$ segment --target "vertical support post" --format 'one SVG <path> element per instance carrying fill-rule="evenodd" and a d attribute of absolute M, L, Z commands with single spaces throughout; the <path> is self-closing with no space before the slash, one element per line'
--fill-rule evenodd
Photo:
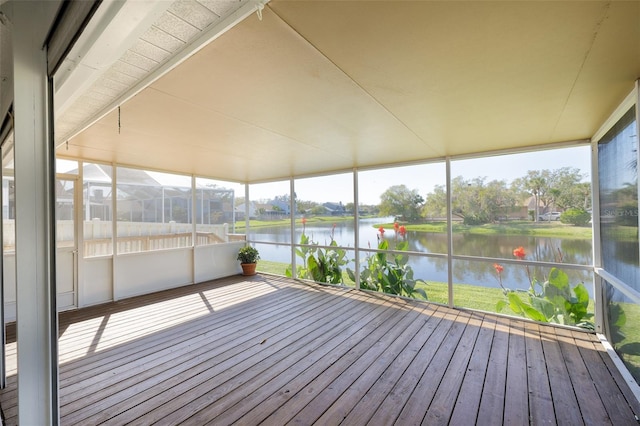
<path fill-rule="evenodd" d="M 192 238 L 192 260 L 191 265 L 192 283 L 196 282 L 197 267 L 196 263 L 197 237 L 197 215 L 196 211 L 197 207 L 197 196 L 196 179 L 195 175 L 191 175 L 191 206 Z M 200 220 L 204 223 L 203 215 Z M 228 235 L 224 234 L 227 238 L 228 240 Z M 200 201 L 203 203 L 204 198 Z"/>
<path fill-rule="evenodd" d="M 236 217 L 235 210 L 236 212 L 235 198 L 236 200 L 235 190 L 233 190 L 232 193 L 232 230 L 231 232 L 235 234 L 236 232 Z"/>
<path fill-rule="evenodd" d="M 83 204 L 83 165 L 82 161 L 78 161 L 78 174 L 74 182 L 74 196 L 73 194 L 74 204 L 73 219 L 75 247 L 74 252 L 74 275 L 74 290 L 75 304 L 78 308 L 82 307 L 84 296 L 82 289 L 83 278 L 84 240 Z"/>
<path fill-rule="evenodd" d="M 85 215 L 84 220 L 88 222 L 92 220 L 91 215 L 91 185 L 89 181 L 87 181 L 87 195 L 86 200 L 83 200 L 83 203 L 86 203 Z M 80 183 L 84 186 L 84 182 L 82 176 L 80 179 Z"/>
<path fill-rule="evenodd" d="M 4 258 L 4 235 L 3 231 L 4 225 L 4 214 L 0 218 L 0 388 L 6 388 L 6 339 L 5 308 L 4 292 L 5 288 L 4 271 L 5 267 Z M 2 163 L 4 147 L 0 145 L 0 206 L 4 206 L 4 168 Z"/>
<path fill-rule="evenodd" d="M 245 239 L 247 242 L 249 238 L 250 224 L 250 202 L 249 195 L 250 197 L 249 184 L 245 183 Z"/>
<path fill-rule="evenodd" d="M 635 98 L 636 126 L 636 140 L 638 140 L 638 146 L 636 150 L 636 168 L 640 167 L 640 79 L 635 81 Z M 638 200 L 640 200 L 640 184 L 637 184 L 638 192 Z M 638 223 L 640 229 L 640 215 L 638 216 L 639 224 Z M 638 207 L 640 208 L 640 204 Z"/>
<path fill-rule="evenodd" d="M 599 179 L 598 156 L 598 145 L 597 141 L 591 141 L 591 179 L 592 201 L 592 231 L 593 263 L 596 268 L 602 267 L 601 246 L 602 243 L 600 229 L 600 214 Z M 595 312 L 594 313 L 595 328 L 597 333 L 606 333 L 606 328 L 604 327 L 605 321 L 604 317 L 606 309 L 603 291 L 602 280 L 595 272 L 593 276 Z M 607 336 L 608 340 L 611 337 Z"/>
<path fill-rule="evenodd" d="M 360 259 L 359 236 L 359 213 L 358 170 L 356 167 L 353 171 L 354 201 L 354 223 L 355 237 L 354 241 L 355 251 L 355 287 L 360 290 Z"/>
<path fill-rule="evenodd" d="M 17 329 L 18 377 L 18 418 L 21 425 L 57 425 L 59 421 L 56 286 L 55 273 L 55 159 L 53 137 L 53 86 L 47 75 L 47 52 L 42 46 L 51 21 L 45 2 L 13 2 L 13 26 L 15 141 L 16 230 Z"/>
<path fill-rule="evenodd" d="M 295 186 L 294 179 L 290 177 L 290 229 L 291 251 L 292 278 L 297 278 L 297 272 L 295 238 L 295 215 L 296 211 L 295 200 Z"/>
<path fill-rule="evenodd" d="M 117 208 L 118 210 L 117 191 L 117 177 L 118 169 L 115 163 L 111 163 L 112 170 L 111 193 L 111 212 L 112 210 L 111 219 L 112 255 L 112 300 L 116 302 L 118 294 L 117 290 L 118 282 L 117 278 L 118 258 L 118 223 L 117 219 L 118 215 Z"/>
<path fill-rule="evenodd" d="M 447 260 L 448 268 L 448 303 L 449 307 L 454 307 L 453 288 L 453 242 L 452 219 L 452 198 L 451 175 L 451 162 L 449 156 L 446 159 L 446 186 L 447 208 L 447 247 L 448 255 Z"/>

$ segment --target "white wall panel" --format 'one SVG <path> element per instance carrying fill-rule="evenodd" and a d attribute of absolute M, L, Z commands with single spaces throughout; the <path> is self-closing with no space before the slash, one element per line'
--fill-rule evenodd
<path fill-rule="evenodd" d="M 227 276 L 235 275 L 241 273 L 241 268 L 236 258 L 239 248 L 245 245 L 244 241 L 237 242 L 196 247 L 195 256 L 195 282 L 202 282 Z"/>
<path fill-rule="evenodd" d="M 193 257 L 193 248 L 162 250 L 123 255 L 118 256 L 115 280 L 115 292 L 114 296 L 116 300 L 181 286 L 193 283 L 192 265 Z"/>
<path fill-rule="evenodd" d="M 113 261 L 111 257 L 99 257 L 97 258 L 85 258 L 83 261 L 83 282 L 79 283 L 79 307 L 87 306 L 112 301 L 112 286 L 113 278 L 112 267 Z"/>

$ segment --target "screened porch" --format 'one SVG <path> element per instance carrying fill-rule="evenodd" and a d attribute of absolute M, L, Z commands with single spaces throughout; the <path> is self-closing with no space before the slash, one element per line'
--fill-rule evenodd
<path fill-rule="evenodd" d="M 3 235 L 1 318 L 9 324 L 0 369 L 0 405 L 9 423 L 40 424 L 226 422 L 378 423 L 493 423 L 622 424 L 637 420 L 640 371 L 640 248 L 638 236 L 638 162 L 640 2 L 586 2 L 198 0 L 154 1 L 60 1 L 0 2 L 0 91 Z M 239 279 L 238 249 L 248 244 L 260 249 L 259 276 Z M 242 372 L 228 366 L 245 355 Z M 244 324 L 258 312 L 266 323 Z M 250 391 L 252 404 L 235 404 Z M 302 314 L 281 311 L 281 301 Z M 218 364 L 209 350 L 229 359 Z"/>

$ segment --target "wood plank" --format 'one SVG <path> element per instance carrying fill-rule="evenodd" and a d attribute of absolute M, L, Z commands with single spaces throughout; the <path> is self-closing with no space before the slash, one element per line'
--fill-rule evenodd
<path fill-rule="evenodd" d="M 477 418 L 477 424 L 490 425 L 498 425 L 503 423 L 508 356 L 509 342 L 509 320 L 504 318 L 498 317 L 496 321 L 494 336 L 488 365 Z"/>
<path fill-rule="evenodd" d="M 374 293 L 348 290 L 264 275 L 252 280 L 236 277 L 86 309 L 61 314 L 60 353 L 69 358 L 61 366 L 60 395 L 62 424 L 260 424 L 310 423 L 323 424 L 511 424 L 516 421 L 537 424 L 637 424 L 633 415 L 640 405 L 594 334 L 487 314 L 477 314 Z M 16 343 L 7 341 L 10 374 L 7 389 L 0 390 L 0 402 L 9 425 L 17 424 L 15 363 Z"/>
<path fill-rule="evenodd" d="M 583 420 L 570 377 L 563 356 L 560 346 L 552 326 L 539 326 L 539 330 L 541 342 L 546 362 L 549 381 L 552 398 L 557 424 L 562 425 L 580 425 L 584 424 Z"/>
<path fill-rule="evenodd" d="M 482 323 L 482 327 L 480 331 L 471 355 L 471 359 L 463 380 L 460 391 L 456 399 L 450 421 L 451 425 L 475 424 L 476 422 L 490 356 L 496 322 L 495 317 L 486 315 Z"/>
<path fill-rule="evenodd" d="M 416 385 L 430 364 L 438 349 L 452 328 L 457 322 L 458 312 L 449 310 L 443 310 L 443 317 L 437 328 L 422 347 L 414 359 L 411 367 L 406 370 L 391 391 L 385 398 L 371 417 L 370 424 L 392 424 L 400 414 L 402 409 L 411 395 Z"/>
<path fill-rule="evenodd" d="M 373 330 L 369 324 L 388 320 L 392 314 L 388 304 L 369 306 L 361 305 L 359 310 L 353 309 L 333 321 L 328 323 L 316 333 L 308 335 L 308 342 L 302 342 L 296 347 L 290 346 L 281 351 L 280 356 L 263 359 L 250 367 L 234 378 L 233 382 L 218 391 L 219 383 L 212 383 L 217 388 L 211 392 L 211 387 L 205 384 L 200 394 L 189 391 L 191 401 L 178 403 L 175 407 L 164 405 L 161 410 L 153 410 L 136 420 L 146 424 L 159 419 L 172 423 L 178 423 L 187 420 L 201 424 L 230 408 L 234 411 L 238 405 L 245 409 L 250 408 L 254 401 L 259 401 L 274 392 L 272 388 L 281 386 L 283 382 L 291 379 L 292 372 L 298 373 L 305 370 L 309 364 L 323 359 L 330 358 L 336 347 L 343 343 L 351 333 L 359 334 L 361 339 Z M 204 410 L 209 413 L 203 418 Z M 170 412 L 165 412 L 168 408 Z"/>
<path fill-rule="evenodd" d="M 148 410 L 143 403 L 149 404 L 148 400 L 155 401 L 160 405 L 183 392 L 209 380 L 210 376 L 220 374 L 227 379 L 250 366 L 261 356 L 287 346 L 291 340 L 300 339 L 306 332 L 305 327 L 313 326 L 314 316 L 309 316 L 301 321 L 298 313 L 293 313 L 286 318 L 275 323 L 264 324 L 261 336 L 239 336 L 237 340 L 219 346 L 214 342 L 201 346 L 195 351 L 187 346 L 177 353 L 176 361 L 166 361 L 161 365 L 155 366 L 132 378 L 118 388 L 118 392 L 112 393 L 114 385 L 105 386 L 104 392 L 109 392 L 109 396 L 97 395 L 90 404 L 64 418 L 65 422 L 88 422 L 92 423 L 103 422 L 126 411 L 128 416 L 142 415 Z M 338 298 L 334 304 L 319 303 L 308 308 L 315 312 L 331 316 L 337 310 L 347 310 L 351 308 L 352 300 L 348 298 Z M 270 342 L 269 346 L 259 344 L 265 339 Z M 219 379 L 221 384 L 227 380 Z"/>
<path fill-rule="evenodd" d="M 585 364 L 589 366 L 589 373 L 612 423 L 616 425 L 633 424 L 638 424 L 635 415 L 625 397 L 621 392 L 610 392 L 618 386 L 607 366 L 603 362 L 596 348 L 595 336 L 588 333 L 572 331 L 572 335 Z M 601 345 L 598 341 L 596 345 Z"/>
<path fill-rule="evenodd" d="M 504 409 L 504 423 L 511 425 L 525 425 L 529 423 L 529 409 L 527 391 L 527 370 L 525 346 L 524 333 L 524 325 L 522 321 L 512 320 L 509 323 L 509 341 Z"/>
<path fill-rule="evenodd" d="M 422 313 L 427 305 L 423 305 L 421 310 L 413 310 L 394 326 L 392 330 L 381 338 L 366 352 L 356 360 L 300 411 L 290 422 L 297 423 L 310 421 L 321 424 L 335 424 L 343 419 L 360 398 L 383 373 L 415 336 L 426 321 Z"/>
<path fill-rule="evenodd" d="M 565 364 L 567 368 L 568 375 L 573 385 L 573 389 L 585 424 L 589 424 L 608 425 L 612 423 L 600 398 L 586 366 L 575 343 L 570 331 L 562 328 L 552 328 L 559 342 Z"/>
<path fill-rule="evenodd" d="M 360 358 L 370 350 L 375 351 L 381 345 L 376 345 L 377 341 L 384 338 L 399 323 L 403 320 L 410 311 L 405 309 L 397 309 L 393 311 L 394 315 L 384 322 L 379 324 L 366 338 L 361 340 L 354 346 L 350 349 L 343 352 L 341 356 L 325 369 L 304 387 L 300 388 L 291 396 L 271 415 L 265 419 L 264 424 L 283 424 L 288 422 L 298 414 L 310 402 L 326 388 L 343 372 L 348 369 L 350 365 Z"/>
<path fill-rule="evenodd" d="M 157 338 L 166 339 L 166 344 L 159 348 L 155 346 L 153 351 L 144 351 L 144 356 L 139 358 L 141 351 L 137 350 L 141 345 L 146 348 L 147 342 L 133 342 L 131 351 L 135 354 L 131 356 L 120 347 L 116 348 L 112 352 L 119 354 L 121 358 L 120 366 L 111 365 L 108 370 L 98 373 L 104 361 L 98 357 L 93 362 L 98 365 L 93 369 L 96 373 L 91 376 L 90 387 L 84 382 L 84 387 L 69 385 L 65 387 L 65 397 L 61 397 L 61 406 L 79 399 L 86 401 L 86 394 L 95 392 L 102 389 L 111 376 L 116 376 L 121 383 L 109 385 L 109 391 L 113 393 L 126 386 L 125 379 L 134 376 L 143 372 L 148 375 L 153 374 L 152 368 L 165 362 L 170 362 L 180 354 L 177 350 L 183 344 L 187 344 L 195 349 L 189 354 L 194 357 L 199 344 L 206 344 L 214 336 L 216 347 L 232 342 L 236 344 L 260 338 L 271 327 L 267 320 L 271 318 L 271 313 L 267 311 L 256 317 L 250 318 L 262 326 L 255 327 L 252 322 L 242 320 L 243 325 L 239 327 L 232 327 L 225 321 L 226 313 L 215 318 L 214 326 L 209 325 L 209 330 L 206 326 L 212 322 L 213 318 L 205 319 L 205 328 L 198 328 L 197 338 L 182 340 L 181 336 L 188 334 L 183 327 L 160 334 Z M 286 318 L 299 311 L 285 305 L 273 310 L 274 321 L 282 317 Z M 320 306 L 324 303 L 323 299 L 305 299 L 300 306 L 309 309 Z M 97 399 L 106 397 L 104 393 L 93 397 Z M 218 322 L 225 326 L 220 330 Z M 207 349 L 212 352 L 213 347 L 209 345 Z M 238 332 L 242 333 L 242 337 L 237 337 Z M 191 323 L 184 326 L 190 327 Z M 128 363 L 134 363 L 133 367 Z"/>
<path fill-rule="evenodd" d="M 398 356 L 387 367 L 387 368 L 365 394 L 361 397 L 357 403 L 344 419 L 344 424 L 363 424 L 369 421 L 384 399 L 398 383 L 402 375 L 410 368 L 415 368 L 416 359 L 417 355 L 440 324 L 442 316 L 431 314 L 417 334 Z M 340 400 L 335 403 L 339 408 Z"/>
<path fill-rule="evenodd" d="M 244 414 L 238 421 L 239 424 L 256 424 L 262 421 L 284 404 L 292 395 L 292 389 L 300 389 L 306 386 L 325 371 L 335 362 L 339 359 L 340 355 L 352 349 L 361 341 L 368 338 L 383 318 L 379 317 L 372 320 L 358 321 L 345 330 L 334 337 L 327 344 L 323 344 L 320 350 L 314 350 L 304 355 L 302 359 L 294 363 L 286 370 L 274 377 L 272 381 L 253 392 L 244 398 L 236 401 L 237 405 L 230 407 L 224 407 L 228 410 L 241 409 Z M 388 318 L 393 314 L 394 310 L 390 308 L 383 313 Z"/>
<path fill-rule="evenodd" d="M 65 345 L 66 349 L 60 353 L 59 358 L 61 363 L 81 357 L 88 353 L 97 352 L 100 348 L 111 347 L 139 338 L 151 335 L 155 332 L 207 315 L 210 311 L 196 294 L 192 298 L 182 297 L 173 301 L 165 301 L 135 309 L 123 313 L 111 314 L 101 318 L 96 318 L 89 322 L 84 322 L 84 327 L 76 333 L 66 333 L 60 338 L 60 342 L 64 344 L 67 338 L 74 344 Z M 262 285 L 261 288 L 245 289 L 244 293 L 237 296 L 236 303 L 266 294 L 272 290 L 266 285 Z M 171 316 L 166 315 L 168 308 L 173 312 Z M 107 321 L 112 324 L 112 327 L 104 327 Z M 214 300 L 210 304 L 218 304 Z M 228 299 L 225 303 L 232 303 Z M 221 302 L 218 306 L 224 306 Z"/>
<path fill-rule="evenodd" d="M 422 422 L 423 425 L 445 425 L 449 424 L 450 418 L 464 378 L 480 329 L 484 315 L 480 314 L 472 314 L 470 319 L 458 344 L 455 348 L 444 375 Z"/>
<path fill-rule="evenodd" d="M 63 365 L 60 372 L 61 405 L 69 404 L 75 400 L 82 399 L 86 402 L 86 395 L 97 391 L 90 386 L 102 388 L 102 381 L 116 375 L 121 381 L 141 370 L 148 370 L 153 365 L 157 364 L 157 360 L 169 353 L 175 353 L 175 346 L 187 340 L 191 346 L 208 339 L 215 334 L 220 344 L 224 339 L 237 341 L 236 333 L 244 333 L 246 338 L 261 331 L 252 324 L 268 320 L 272 316 L 285 315 L 290 313 L 290 304 L 295 303 L 308 308 L 313 300 L 319 301 L 322 295 L 318 293 L 288 293 L 278 299 L 278 306 L 274 309 L 264 305 L 262 309 L 241 309 L 242 316 L 237 315 L 232 307 L 216 320 L 214 325 L 210 324 L 211 320 L 207 318 L 198 319 L 184 326 L 170 332 L 157 333 L 142 344 L 138 341 L 87 357 L 78 362 L 83 368 L 75 368 L 76 362 Z M 241 322 L 241 326 L 234 325 L 234 321 Z M 116 391 L 117 387 L 112 386 L 109 391 Z M 95 398 L 101 397 L 96 393 Z"/>
<path fill-rule="evenodd" d="M 197 292 L 191 299 L 184 296 L 174 300 L 163 301 L 138 308 L 123 312 L 107 312 L 101 316 L 77 323 L 73 325 L 77 332 L 65 331 L 63 336 L 59 339 L 63 349 L 60 355 L 60 359 L 63 365 L 66 359 L 74 359 L 71 346 L 66 344 L 67 336 L 74 341 L 80 343 L 80 354 L 84 355 L 96 351 L 97 347 L 90 344 L 99 336 L 99 343 L 103 346 L 114 346 L 124 335 L 129 341 L 143 333 L 149 336 L 156 329 L 161 329 L 173 324 L 184 322 L 191 317 L 200 316 L 208 312 L 203 303 L 197 303 L 200 299 Z M 110 323 L 106 333 L 103 329 L 98 334 L 97 325 L 106 320 Z M 248 287 L 239 293 L 245 298 L 252 296 L 252 289 Z M 114 330 L 116 341 L 109 335 L 109 330 Z M 83 342 L 80 337 L 83 332 L 87 340 Z M 169 316 L 165 314 L 170 309 L 173 314 Z M 268 287 L 263 285 L 263 290 Z"/>
<path fill-rule="evenodd" d="M 629 387 L 626 381 L 612 359 L 607 350 L 603 347 L 601 343 L 596 343 L 595 345 L 602 360 L 609 370 L 620 391 L 630 406 L 632 410 L 639 419 L 640 417 L 640 403 Z"/>
<path fill-rule="evenodd" d="M 531 424 L 542 425 L 555 425 L 556 421 L 547 368 L 547 364 L 544 353 L 540 336 L 539 327 L 537 323 L 525 323 L 525 344 L 526 352 L 527 380 L 529 399 L 529 420 Z"/>
<path fill-rule="evenodd" d="M 435 394 L 437 388 L 446 372 L 446 369 L 457 346 L 465 330 L 471 315 L 467 312 L 462 311 L 457 317 L 454 323 L 422 376 L 417 383 L 396 421 L 401 424 L 416 424 L 421 422 Z"/>
<path fill-rule="evenodd" d="M 183 327 L 176 327 L 177 333 L 158 333 L 145 339 L 145 344 L 141 345 L 136 341 L 120 346 L 116 350 L 106 351 L 62 367 L 60 383 L 62 387 L 68 387 L 67 392 L 72 392 L 76 389 L 70 385 L 85 379 L 96 378 L 98 374 L 112 372 L 117 368 L 127 368 L 128 363 L 144 358 L 145 363 L 161 355 L 161 351 L 188 341 L 192 344 L 197 344 L 200 340 L 209 339 L 211 335 L 215 335 L 217 339 L 234 338 L 236 333 L 246 333 L 256 328 L 253 324 L 261 324 L 273 317 L 276 321 L 281 315 L 286 315 L 299 304 L 311 304 L 320 302 L 322 296 L 317 294 L 307 294 L 289 293 L 278 299 L 278 306 L 273 308 L 268 305 L 257 305 L 237 310 L 230 310 L 219 316 L 213 325 L 210 318 L 204 317 L 193 321 Z M 237 323 L 243 324 L 238 327 Z"/>

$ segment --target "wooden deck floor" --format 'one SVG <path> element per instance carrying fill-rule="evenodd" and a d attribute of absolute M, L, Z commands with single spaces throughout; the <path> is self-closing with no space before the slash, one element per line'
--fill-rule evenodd
<path fill-rule="evenodd" d="M 301 284 L 285 278 L 258 276 L 250 278 L 234 277 L 60 315 L 60 401 L 62 425 L 133 424 L 254 425 L 315 424 L 490 425 L 509 424 L 618 425 L 637 424 L 634 413 L 640 413 L 640 407 L 594 335 L 485 314 L 465 312 L 431 304 L 415 303 L 381 295 L 316 285 Z M 0 392 L 6 424 L 16 424 L 15 340 L 9 339 L 8 348 L 12 369 L 8 388 Z"/>

